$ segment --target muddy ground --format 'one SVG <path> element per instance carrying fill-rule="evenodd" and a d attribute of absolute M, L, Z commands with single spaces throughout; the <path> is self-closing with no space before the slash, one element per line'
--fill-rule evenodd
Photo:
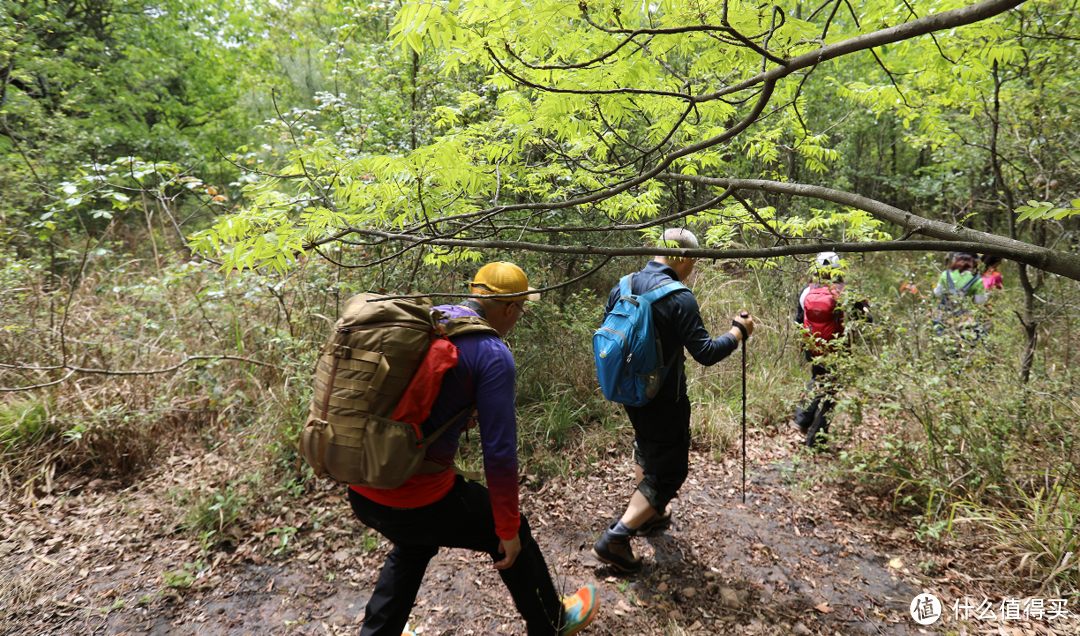
<path fill-rule="evenodd" d="M 635 539 L 635 548 L 648 562 L 643 573 L 626 579 L 598 562 L 589 551 L 602 526 L 620 513 L 631 491 L 630 459 L 612 449 L 577 466 L 574 475 L 543 479 L 523 474 L 522 504 L 561 590 L 568 594 L 589 581 L 600 589 L 601 615 L 584 634 L 975 634 L 1080 634 L 1076 618 L 1034 621 L 954 620 L 952 602 L 967 597 L 1001 602 L 1006 596 L 986 570 L 990 548 L 981 554 L 946 544 L 929 553 L 916 539 L 887 499 L 848 485 L 829 485 L 819 477 L 837 463 L 835 452 L 809 455 L 798 445 L 798 435 L 777 431 L 751 436 L 745 505 L 741 495 L 741 465 L 737 450 L 718 459 L 694 453 L 689 480 L 675 503 L 673 527 L 658 537 Z M 157 467 L 123 482 L 60 477 L 37 489 L 9 493 L 0 513 L 0 634 L 219 635 L 356 634 L 388 545 L 352 518 L 342 487 L 323 482 L 304 493 L 253 488 L 243 517 L 226 533 L 201 537 L 181 528 L 195 483 L 220 488 L 244 478 L 246 468 L 195 443 L 176 445 Z M 410 625 L 420 635 L 522 634 L 525 630 L 487 557 L 458 550 L 443 550 L 430 565 Z M 947 606 L 941 621 L 923 628 L 908 613 L 912 598 L 925 590 L 935 593 Z"/>

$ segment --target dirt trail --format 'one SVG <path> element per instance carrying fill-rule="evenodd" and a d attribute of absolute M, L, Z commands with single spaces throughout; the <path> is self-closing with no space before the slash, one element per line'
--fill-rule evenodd
<path fill-rule="evenodd" d="M 729 453 L 721 463 L 696 453 L 682 496 L 673 503 L 675 522 L 663 535 L 634 541 L 649 565 L 634 578 L 620 578 L 588 552 L 601 527 L 621 511 L 631 488 L 628 458 L 611 453 L 592 459 L 587 476 L 541 480 L 524 476 L 523 512 L 528 515 L 561 590 L 568 593 L 587 582 L 597 583 L 602 599 L 601 615 L 586 634 L 714 633 L 719 634 L 922 634 L 908 615 L 908 603 L 923 587 L 907 570 L 890 568 L 889 560 L 914 549 L 908 532 L 881 526 L 865 516 L 873 502 L 826 486 L 792 486 L 814 482 L 820 464 L 836 460 L 827 454 L 806 459 L 792 439 L 757 436 L 751 453 L 746 504 L 741 504 L 738 457 Z M 356 634 L 387 547 L 352 518 L 340 487 L 326 484 L 296 500 L 277 494 L 235 530 L 231 540 L 206 550 L 188 535 L 173 532 L 180 510 L 170 503 L 177 485 L 223 469 L 226 460 L 200 451 L 180 450 L 138 484 L 94 481 L 57 484 L 52 495 L 11 498 L 0 515 L 3 524 L 0 634 L 176 634 L 180 635 L 307 634 Z M 443 550 L 430 565 L 411 623 L 419 634 L 520 634 L 525 630 L 488 559 L 459 550 Z"/>

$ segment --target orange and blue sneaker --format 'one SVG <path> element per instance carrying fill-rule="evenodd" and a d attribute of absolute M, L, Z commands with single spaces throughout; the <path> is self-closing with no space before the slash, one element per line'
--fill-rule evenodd
<path fill-rule="evenodd" d="M 564 624 L 560 632 L 560 636 L 572 636 L 588 626 L 593 620 L 598 612 L 599 602 L 595 586 L 591 584 L 587 584 L 570 597 L 563 599 L 564 613 Z"/>

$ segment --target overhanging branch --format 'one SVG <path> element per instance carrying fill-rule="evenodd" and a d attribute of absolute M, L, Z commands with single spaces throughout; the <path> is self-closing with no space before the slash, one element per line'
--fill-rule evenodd
<path fill-rule="evenodd" d="M 649 247 L 608 247 L 588 245 L 555 245 L 522 241 L 477 240 L 450 238 L 431 239 L 370 229 L 354 228 L 354 233 L 370 236 L 377 236 L 390 241 L 479 249 L 495 249 L 579 255 L 620 256 L 672 256 L 713 259 L 757 259 L 812 254 L 822 251 L 832 251 L 848 253 L 864 253 L 892 251 L 965 251 L 989 253 L 1020 262 L 1031 261 L 1029 249 L 995 246 L 973 241 L 909 241 L 849 242 L 820 242 L 759 248 L 702 248 L 692 249 Z M 1080 281 L 1080 268 L 1076 277 Z M 1026 248 L 1032 247 L 1021 243 Z"/>
<path fill-rule="evenodd" d="M 754 190 L 819 199 L 866 211 L 879 220 L 890 222 L 904 229 L 947 242 L 945 248 L 921 247 L 926 241 L 895 241 L 897 245 L 919 246 L 910 249 L 941 249 L 989 253 L 1076 280 L 1080 280 L 1080 256 L 1042 247 L 994 234 L 987 233 L 922 217 L 875 200 L 848 192 L 812 185 L 749 179 L 731 179 L 667 173 L 661 173 L 657 178 L 683 181 L 736 190 Z M 974 248 L 960 248 L 961 243 L 974 245 Z M 828 248 L 837 251 L 849 251 L 841 248 Z"/>

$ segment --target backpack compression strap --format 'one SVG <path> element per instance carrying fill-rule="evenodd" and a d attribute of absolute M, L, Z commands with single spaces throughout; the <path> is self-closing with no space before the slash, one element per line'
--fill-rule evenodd
<path fill-rule="evenodd" d="M 460 474 L 472 481 L 479 481 L 480 477 L 479 473 L 475 471 L 463 471 L 454 462 L 447 466 L 425 459 L 421 465 L 421 473 L 430 474 L 435 474 L 440 473 L 447 469 L 452 469 L 456 474 Z M 455 422 L 463 415 L 469 412 L 476 406 L 474 402 L 453 416 L 443 425 L 419 444 L 425 450 Z"/>
<path fill-rule="evenodd" d="M 961 292 L 966 295 L 968 291 L 973 285 L 977 281 L 981 281 L 981 277 L 973 273 L 972 279 L 962 287 Z"/>

